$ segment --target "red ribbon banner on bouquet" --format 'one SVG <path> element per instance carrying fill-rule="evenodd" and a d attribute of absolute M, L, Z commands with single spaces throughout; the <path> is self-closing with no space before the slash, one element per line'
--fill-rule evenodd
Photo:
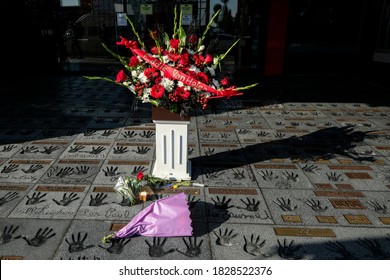
<path fill-rule="evenodd" d="M 134 47 L 134 43 L 127 47 L 136 55 L 140 57 L 146 62 L 157 69 L 163 72 L 164 76 L 168 77 L 168 78 L 183 82 L 186 85 L 199 90 L 209 92 L 216 95 L 207 98 L 216 98 L 229 97 L 233 96 L 242 95 L 242 93 L 238 92 L 232 87 L 225 89 L 221 90 L 217 90 L 187 75 L 176 69 L 165 64 L 158 59 L 154 57 L 142 50 Z"/>

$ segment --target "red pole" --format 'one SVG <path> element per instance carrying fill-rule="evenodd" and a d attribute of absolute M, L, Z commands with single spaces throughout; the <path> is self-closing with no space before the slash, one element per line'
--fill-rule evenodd
<path fill-rule="evenodd" d="M 265 76 L 279 76 L 283 74 L 284 61 L 285 47 L 287 28 L 288 14 L 289 4 L 289 0 L 270 0 L 269 12 L 268 31 L 266 47 L 265 72 Z"/>

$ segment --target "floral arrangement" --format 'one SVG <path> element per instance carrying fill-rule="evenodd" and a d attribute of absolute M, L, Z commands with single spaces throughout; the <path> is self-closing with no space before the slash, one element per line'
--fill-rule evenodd
<path fill-rule="evenodd" d="M 151 187 L 155 187 L 165 183 L 165 180 L 160 179 L 153 176 L 149 174 L 144 174 L 143 172 L 139 172 L 135 178 L 127 176 L 123 177 L 119 177 L 115 186 L 114 189 L 115 192 L 128 199 L 131 205 L 135 205 L 140 200 L 139 195 L 142 188 L 147 186 Z"/>
<path fill-rule="evenodd" d="M 136 100 L 140 100 L 144 103 L 150 103 L 155 106 L 165 108 L 172 112 L 188 115 L 190 110 L 197 108 L 206 109 L 209 100 L 215 98 L 229 98 L 233 96 L 242 95 L 241 91 L 254 87 L 258 83 L 243 87 L 237 87 L 231 84 L 230 79 L 222 73 L 221 62 L 233 47 L 237 44 L 239 39 L 222 55 L 209 53 L 203 43 L 210 28 L 219 11 L 211 19 L 201 37 L 193 33 L 187 34 L 181 25 L 182 19 L 182 12 L 177 20 L 177 7 L 174 11 L 174 29 L 171 37 L 166 32 L 148 31 L 153 43 L 148 47 L 143 41 L 129 18 L 127 19 L 137 40 L 135 41 L 120 37 L 121 41 L 116 44 L 132 51 L 132 57 L 124 57 L 114 52 L 102 43 L 104 48 L 123 64 L 123 68 L 116 75 L 115 80 L 105 77 L 87 76 L 88 79 L 102 79 L 127 88 L 136 95 Z"/>
<path fill-rule="evenodd" d="M 141 201 L 140 196 L 141 192 L 145 191 L 145 187 L 156 188 L 170 188 L 174 189 L 180 186 L 190 186 L 194 184 L 190 181 L 181 181 L 172 180 L 157 178 L 150 174 L 145 174 L 140 170 L 135 177 L 127 176 L 120 176 L 117 181 L 116 185 L 114 187 L 114 191 L 123 197 L 129 199 L 130 204 L 134 205 Z"/>

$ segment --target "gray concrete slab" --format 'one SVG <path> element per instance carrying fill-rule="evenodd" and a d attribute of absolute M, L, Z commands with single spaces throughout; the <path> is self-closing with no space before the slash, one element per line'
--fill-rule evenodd
<path fill-rule="evenodd" d="M 265 260 L 300 259 L 388 259 L 390 255 L 390 158 L 389 107 L 356 102 L 333 102 L 324 97 L 323 101 L 309 102 L 295 95 L 285 101 L 258 98 L 250 99 L 218 100 L 202 114 L 194 110 L 189 127 L 189 143 L 188 148 L 192 180 L 201 185 L 157 188 L 147 202 L 132 205 L 112 189 L 120 176 L 135 176 L 138 171 L 150 172 L 155 156 L 155 126 L 152 121 L 150 105 L 140 103 L 134 108 L 131 94 L 107 83 L 93 82 L 93 86 L 83 78 L 64 76 L 52 81 L 55 85 L 48 96 L 42 95 L 27 104 L 20 102 L 18 106 L 1 105 L 6 116 L 0 120 L 0 259 L 145 260 L 242 260 L 261 259 Z M 120 229 L 144 208 L 160 198 L 183 191 L 187 197 L 194 231 L 192 237 L 171 237 L 166 239 L 138 236 L 111 244 L 102 243 L 103 236 Z"/>

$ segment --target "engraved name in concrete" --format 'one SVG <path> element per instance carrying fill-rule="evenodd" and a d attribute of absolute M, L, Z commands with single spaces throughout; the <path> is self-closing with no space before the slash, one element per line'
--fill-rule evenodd
<path fill-rule="evenodd" d="M 84 191 L 86 187 L 72 186 L 60 186 L 62 185 L 50 186 L 39 185 L 36 187 L 36 191 L 41 192 L 84 192 Z"/>
<path fill-rule="evenodd" d="M 365 196 L 362 192 L 356 191 L 322 191 L 316 190 L 318 191 L 313 191 L 314 195 L 320 197 L 320 196 L 331 197 L 365 197 Z"/>
<path fill-rule="evenodd" d="M 372 224 L 371 222 L 366 216 L 362 215 L 352 215 L 346 214 L 344 216 L 350 225 L 351 224 Z"/>
<path fill-rule="evenodd" d="M 334 208 L 339 209 L 356 209 L 363 210 L 367 208 L 362 204 L 360 200 L 350 199 L 329 199 Z"/>
<path fill-rule="evenodd" d="M 0 185 L 0 191 L 25 191 L 27 190 L 29 186 L 25 185 L 11 185 L 3 184 L 5 185 Z"/>
<path fill-rule="evenodd" d="M 345 175 L 350 179 L 373 179 L 369 173 L 361 172 L 355 172 L 357 173 L 350 172 L 346 172 Z"/>
<path fill-rule="evenodd" d="M 302 220 L 300 216 L 298 215 L 281 215 L 282 219 L 284 222 L 297 223 L 302 223 Z"/>
<path fill-rule="evenodd" d="M 256 189 L 252 188 L 240 188 L 242 189 L 237 188 L 233 189 L 225 188 L 214 188 L 210 187 L 209 189 L 208 187 L 209 194 L 219 194 L 238 195 L 258 195 L 258 191 Z"/>
<path fill-rule="evenodd" d="M 316 216 L 317 221 L 320 223 L 331 223 L 336 224 L 338 223 L 335 217 L 333 216 Z"/>
<path fill-rule="evenodd" d="M 329 169 L 334 170 L 371 170 L 373 169 L 369 166 L 354 166 L 350 165 L 346 166 L 340 165 L 328 165 Z"/>
<path fill-rule="evenodd" d="M 336 235 L 333 231 L 332 229 L 322 228 L 295 228 L 281 227 L 277 227 L 279 228 L 274 228 L 275 234 L 281 236 L 293 236 L 314 237 L 336 237 Z"/>
<path fill-rule="evenodd" d="M 254 167 L 257 169 L 297 169 L 297 166 L 296 166 L 292 164 L 254 164 Z"/>
<path fill-rule="evenodd" d="M 379 217 L 379 219 L 382 223 L 386 225 L 390 225 L 390 217 Z"/>

